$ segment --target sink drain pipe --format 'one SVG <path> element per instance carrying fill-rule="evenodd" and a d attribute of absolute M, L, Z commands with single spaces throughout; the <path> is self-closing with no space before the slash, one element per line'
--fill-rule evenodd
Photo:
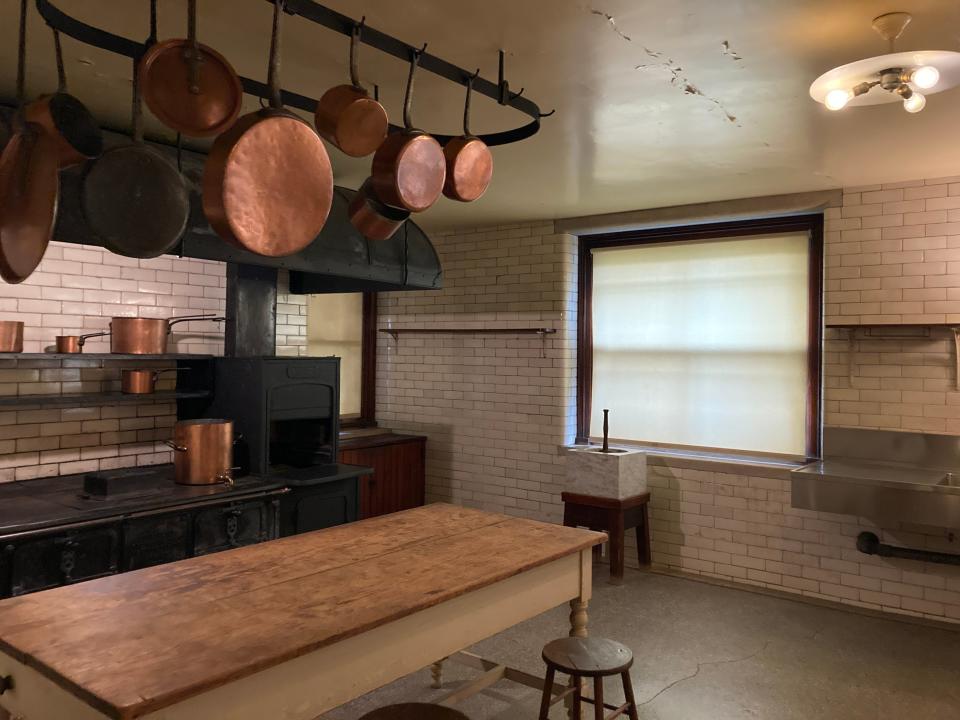
<path fill-rule="evenodd" d="M 934 563 L 960 565 L 960 555 L 926 550 L 922 550 L 899 547 L 881 543 L 877 535 L 871 532 L 861 532 L 857 538 L 857 549 L 864 554 L 907 559 Z"/>

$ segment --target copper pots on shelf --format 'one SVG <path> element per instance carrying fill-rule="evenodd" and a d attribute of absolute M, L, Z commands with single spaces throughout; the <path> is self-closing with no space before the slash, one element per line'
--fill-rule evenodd
<path fill-rule="evenodd" d="M 18 353 L 23 352 L 23 337 L 24 323 L 20 321 L 10 321 L 4 320 L 0 322 L 0 353 Z"/>
<path fill-rule="evenodd" d="M 121 392 L 124 394 L 153 394 L 156 389 L 156 384 L 161 374 L 169 372 L 177 372 L 179 368 L 167 368 L 158 370 L 146 369 L 121 369 Z"/>
<path fill-rule="evenodd" d="M 65 354 L 75 354 L 82 353 L 82 349 L 87 339 L 98 337 L 107 336 L 111 333 L 108 331 L 75 336 L 76 335 L 60 336 L 56 336 L 55 343 L 56 353 Z"/>
<path fill-rule="evenodd" d="M 197 419 L 177 422 L 174 427 L 173 439 L 165 443 L 174 450 L 175 483 L 191 485 L 202 485 L 222 483 L 232 484 L 233 432 L 233 421 L 221 419 Z"/>

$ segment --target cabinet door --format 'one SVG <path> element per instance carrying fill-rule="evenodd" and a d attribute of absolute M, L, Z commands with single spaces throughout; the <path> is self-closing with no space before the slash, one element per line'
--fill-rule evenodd
<path fill-rule="evenodd" d="M 270 516 L 272 505 L 270 501 L 259 500 L 251 502 L 226 504 L 200 510 L 194 515 L 194 555 L 200 555 L 258 543 L 272 538 L 271 533 L 272 524 Z"/>
<path fill-rule="evenodd" d="M 190 513 L 183 512 L 130 519 L 124 525 L 121 567 L 124 572 L 188 558 L 190 554 Z"/>
<path fill-rule="evenodd" d="M 118 571 L 119 546 L 119 533 L 116 526 L 92 529 L 39 537 L 16 543 L 9 555 L 11 582 L 11 594 L 15 596 L 113 574 Z"/>
<path fill-rule="evenodd" d="M 341 451 L 341 462 L 374 467 L 374 474 L 360 479 L 360 492 L 361 518 L 373 517 L 423 505 L 425 492 L 425 468 L 424 464 L 425 438 L 366 448 L 349 449 Z"/>

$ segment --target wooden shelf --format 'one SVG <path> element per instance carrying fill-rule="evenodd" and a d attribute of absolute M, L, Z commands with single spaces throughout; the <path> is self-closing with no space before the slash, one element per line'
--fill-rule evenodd
<path fill-rule="evenodd" d="M 179 354 L 175 353 L 159 354 L 132 354 L 110 353 L 0 353 L 0 359 L 44 360 L 48 359 L 53 360 L 79 359 L 96 360 L 137 360 L 141 361 L 172 360 L 210 360 L 216 356 L 203 354 Z"/>
<path fill-rule="evenodd" d="M 52 394 L 46 395 L 38 395 L 0 396 L 0 407 L 11 407 L 39 405 L 48 408 L 88 407 L 151 402 L 169 402 L 184 399 L 202 399 L 212 396 L 209 391 L 175 391 L 158 391 L 151 394 L 125 394 L 120 392 L 86 393 L 67 395 Z"/>

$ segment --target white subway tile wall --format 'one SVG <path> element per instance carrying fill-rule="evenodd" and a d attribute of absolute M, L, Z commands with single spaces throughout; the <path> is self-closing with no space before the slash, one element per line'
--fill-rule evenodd
<path fill-rule="evenodd" d="M 378 421 L 388 427 L 427 434 L 428 498 L 554 521 L 561 518 L 565 460 L 557 445 L 572 441 L 575 427 L 576 239 L 554 233 L 551 224 L 529 223 L 433 236 L 445 271 L 443 291 L 383 294 L 380 303 L 380 327 L 492 327 L 509 323 L 557 327 L 542 352 L 539 339 L 507 336 L 400 334 L 397 340 L 381 334 L 378 352 Z M 874 529 L 891 543 L 960 552 L 951 532 L 937 528 L 875 529 L 869 520 L 791 509 L 788 478 L 782 471 L 651 459 L 653 561 L 660 567 L 870 608 L 960 621 L 960 573 L 949 567 L 863 555 L 855 550 L 855 535 L 862 529 Z M 827 323 L 951 321 L 954 311 L 960 323 L 960 268 L 922 248 L 931 236 L 936 249 L 960 248 L 960 217 L 956 226 L 926 200 L 950 198 L 953 187 L 960 207 L 959 178 L 853 189 L 845 194 L 845 206 L 826 210 Z M 910 330 L 907 337 L 878 337 L 905 331 L 856 331 L 850 344 L 847 330 L 828 330 L 825 360 L 825 419 L 828 424 L 960 433 L 951 411 L 960 404 L 956 395 L 950 332 Z M 885 304 L 918 302 L 912 292 L 926 287 L 943 289 L 944 301 L 956 294 L 959 306 Z M 628 562 L 637 565 L 631 532 L 628 536 Z"/>

